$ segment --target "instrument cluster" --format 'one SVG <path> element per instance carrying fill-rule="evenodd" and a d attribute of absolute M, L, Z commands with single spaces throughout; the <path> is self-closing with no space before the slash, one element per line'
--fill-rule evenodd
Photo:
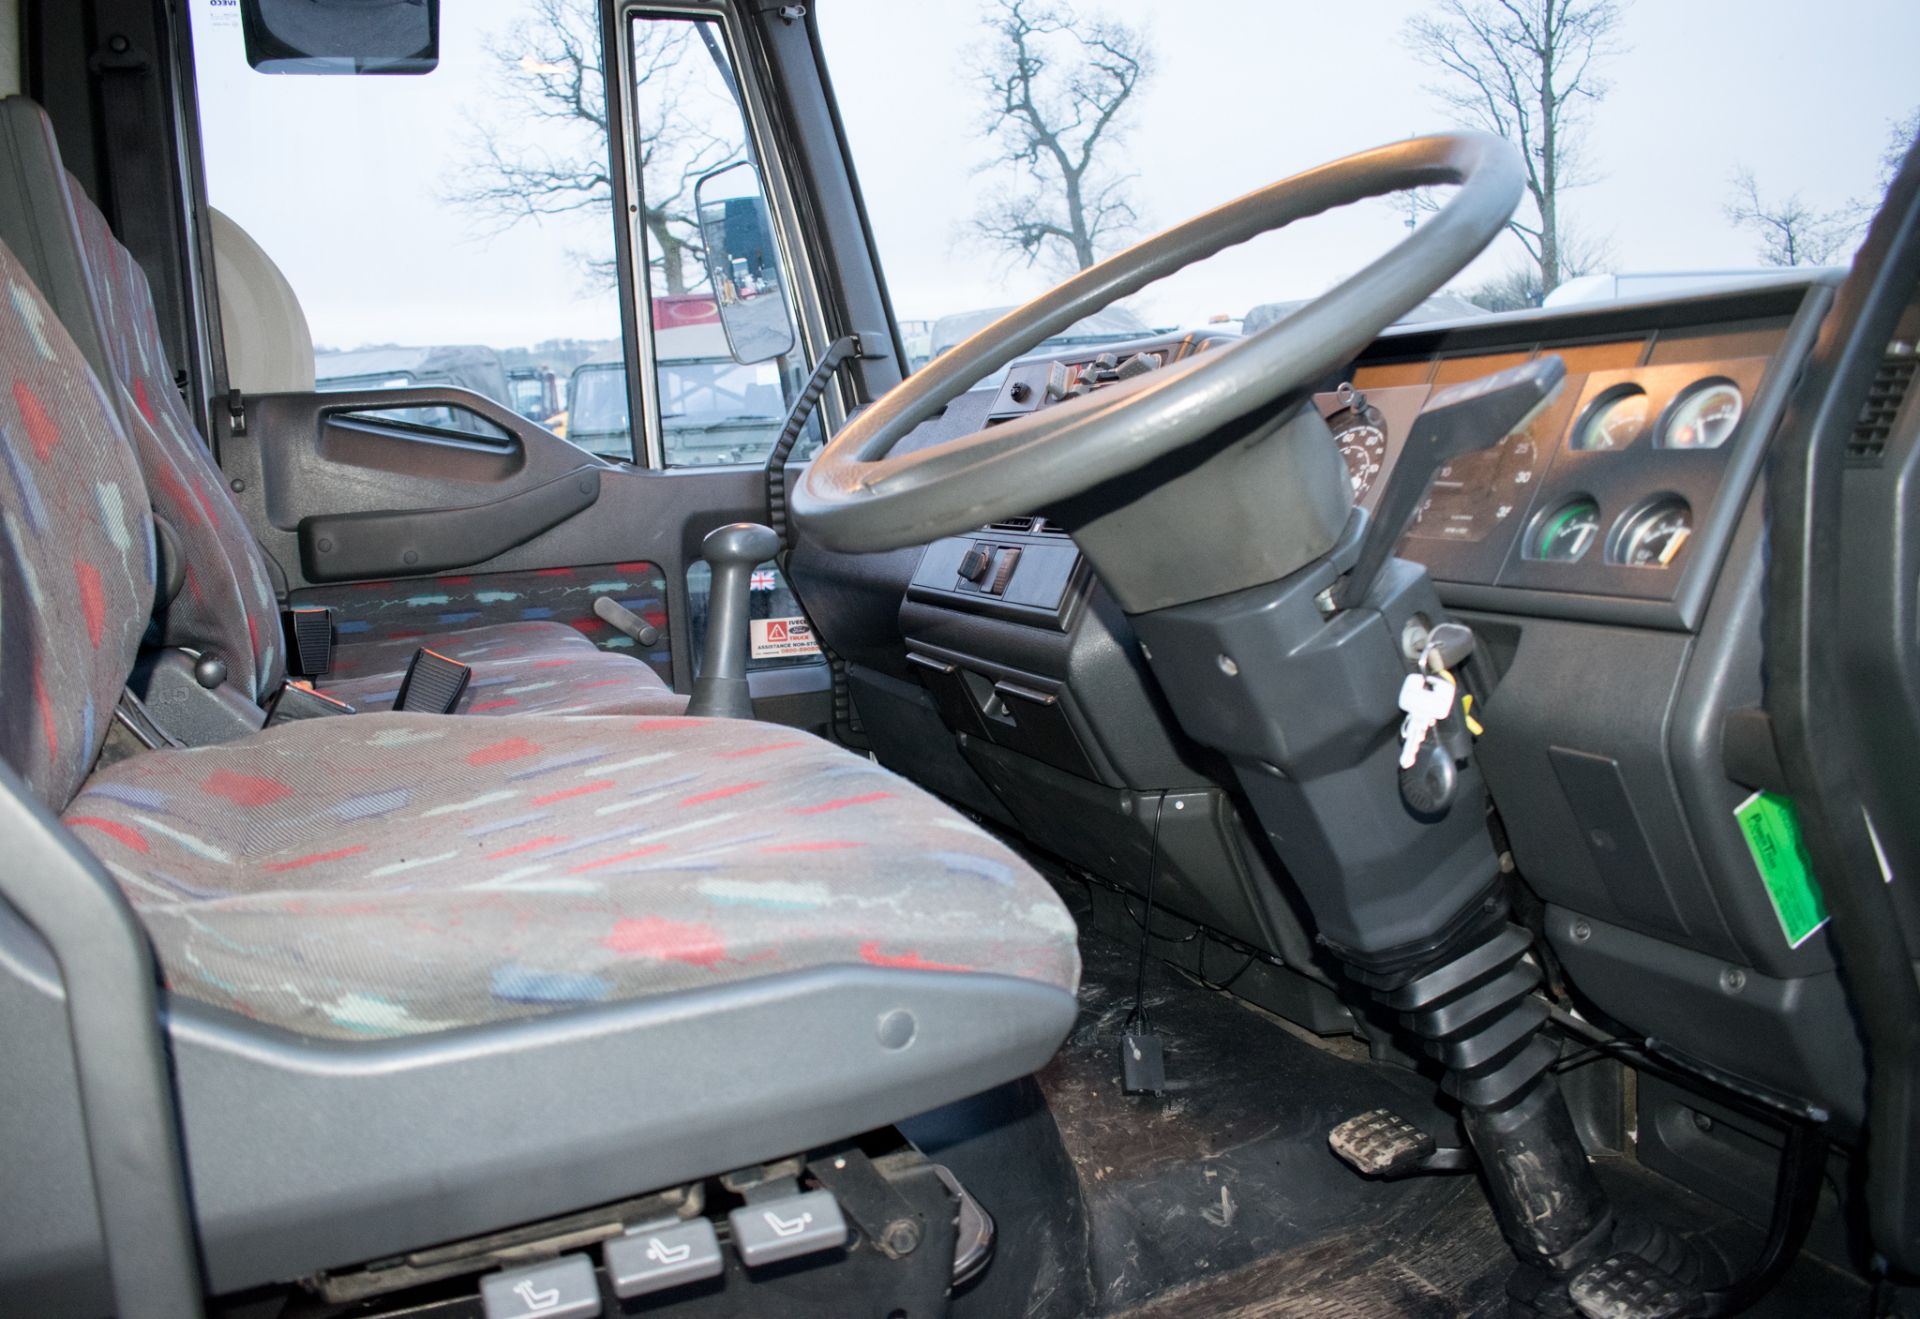
<path fill-rule="evenodd" d="M 1427 491 L 1399 553 L 1426 564 L 1437 580 L 1539 591 L 1669 599 L 1695 533 L 1696 514 L 1711 505 L 1769 359 L 1759 356 L 1715 361 L 1619 367 L 1569 374 L 1560 397 L 1522 429 L 1440 469 Z M 1393 383 L 1363 389 L 1348 383 L 1315 398 L 1346 464 L 1356 504 L 1371 509 L 1428 394 L 1442 381 L 1436 368 L 1435 383 Z M 1511 362 L 1488 356 L 1481 372 L 1470 358 L 1443 363 L 1454 380 L 1490 372 Z"/>

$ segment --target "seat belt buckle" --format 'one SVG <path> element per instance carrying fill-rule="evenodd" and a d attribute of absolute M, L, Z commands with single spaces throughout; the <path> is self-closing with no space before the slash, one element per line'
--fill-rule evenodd
<path fill-rule="evenodd" d="M 282 610 L 282 621 L 287 643 L 288 669 L 295 677 L 309 678 L 325 676 L 330 670 L 333 635 L 330 608 L 314 606 L 289 606 Z"/>
<path fill-rule="evenodd" d="M 426 648 L 421 648 L 415 652 L 400 686 L 393 708 L 395 712 L 451 713 L 468 685 L 472 670 L 466 665 Z"/>
<path fill-rule="evenodd" d="M 309 685 L 297 682 L 287 682 L 275 699 L 265 725 L 269 727 L 317 718 L 354 714 L 357 710 L 353 705 L 318 691 Z"/>

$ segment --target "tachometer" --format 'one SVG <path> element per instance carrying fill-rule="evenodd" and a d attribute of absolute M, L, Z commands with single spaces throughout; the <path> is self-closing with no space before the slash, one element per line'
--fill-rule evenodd
<path fill-rule="evenodd" d="M 1609 556 L 1613 562 L 1635 567 L 1666 568 L 1672 564 L 1692 534 L 1692 510 L 1685 500 L 1675 495 L 1665 495 L 1649 501 L 1624 517 L 1614 531 Z"/>
<path fill-rule="evenodd" d="M 1733 382 L 1721 376 L 1696 382 L 1685 389 L 1670 407 L 1655 440 L 1656 447 L 1679 450 L 1698 450 L 1715 449 L 1727 442 L 1742 416 L 1744 400 L 1741 391 Z"/>
<path fill-rule="evenodd" d="M 1524 547 L 1525 557 L 1549 562 L 1572 563 L 1584 557 L 1599 534 L 1600 508 L 1593 498 L 1584 495 L 1575 497 L 1536 519 Z"/>
<path fill-rule="evenodd" d="M 1615 387 L 1604 392 L 1590 404 L 1574 432 L 1570 448 L 1583 451 L 1624 449 L 1646 428 L 1651 402 L 1639 385 L 1626 384 Z"/>

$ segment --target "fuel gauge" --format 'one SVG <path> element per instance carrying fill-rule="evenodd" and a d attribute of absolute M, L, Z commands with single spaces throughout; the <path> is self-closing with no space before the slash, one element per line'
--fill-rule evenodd
<path fill-rule="evenodd" d="M 1608 557 L 1614 562 L 1634 567 L 1663 568 L 1671 566 L 1689 538 L 1693 529 L 1691 509 L 1685 500 L 1675 495 L 1664 495 L 1647 502 L 1623 518 L 1614 531 Z"/>

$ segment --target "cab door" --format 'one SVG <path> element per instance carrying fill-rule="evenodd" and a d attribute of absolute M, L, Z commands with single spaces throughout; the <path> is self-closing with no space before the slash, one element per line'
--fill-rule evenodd
<path fill-rule="evenodd" d="M 517 618 L 566 621 L 604 647 L 639 655 L 685 691 L 694 679 L 706 605 L 700 537 L 725 521 L 766 519 L 764 462 L 821 339 L 818 299 L 794 239 L 792 199 L 737 52 L 744 36 L 723 7 L 658 11 L 572 0 L 443 7 L 437 61 L 427 72 L 342 77 L 263 72 L 252 64 L 234 7 L 200 0 L 189 8 L 190 108 L 195 115 L 211 346 L 217 362 L 211 421 L 221 465 L 295 602 L 329 605 L 344 639 L 390 637 Z M 827 669 L 776 566 L 755 574 L 752 669 L 765 714 L 809 724 L 825 721 Z M 658 644 L 642 647 L 592 613 L 596 596 L 609 594 L 662 629 Z M 311 351 L 263 357 L 250 346 L 304 337 Z M 552 380 L 551 400 L 517 383 Z"/>

